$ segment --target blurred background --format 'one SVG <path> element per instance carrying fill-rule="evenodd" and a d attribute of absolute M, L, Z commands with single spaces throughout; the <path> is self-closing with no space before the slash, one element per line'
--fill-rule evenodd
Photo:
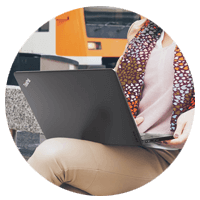
<path fill-rule="evenodd" d="M 44 135 L 21 90 L 14 76 L 14 71 L 55 70 L 95 69 L 102 68 L 114 68 L 118 59 L 123 53 L 127 40 L 127 33 L 129 28 L 132 23 L 141 18 L 139 15 L 133 12 L 113 7 L 85 7 L 67 12 L 52 19 L 37 29 L 21 48 L 17 54 L 10 71 L 7 82 L 6 93 L 6 114 L 10 131 L 19 150 L 26 160 L 31 156 L 38 145 L 45 140 Z"/>
<path fill-rule="evenodd" d="M 60 61 L 60 64 L 70 62 L 68 63 L 76 66 L 67 67 L 63 65 L 63 69 L 69 69 L 108 68 L 114 68 L 118 59 L 122 54 L 126 44 L 127 32 L 131 24 L 140 19 L 139 15 L 133 12 L 113 7 L 85 7 L 68 12 L 54 18 L 43 25 L 29 38 L 19 51 L 13 64 L 9 75 L 7 85 L 18 85 L 13 76 L 13 71 L 43 70 L 43 62 L 48 60 L 55 61 Z"/>

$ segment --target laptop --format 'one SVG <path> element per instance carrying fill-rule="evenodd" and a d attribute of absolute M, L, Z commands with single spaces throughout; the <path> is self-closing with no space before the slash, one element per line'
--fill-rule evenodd
<path fill-rule="evenodd" d="M 173 139 L 172 135 L 147 134 L 140 134 L 130 110 L 116 72 L 112 69 L 99 69 L 85 70 L 48 71 L 37 71 L 15 72 L 14 75 L 32 110 L 44 134 L 47 139 L 51 138 L 60 137 L 73 138 L 92 141 L 108 145 L 124 145 L 131 146 L 135 145 L 139 146 L 145 143 L 154 142 L 165 140 Z"/>

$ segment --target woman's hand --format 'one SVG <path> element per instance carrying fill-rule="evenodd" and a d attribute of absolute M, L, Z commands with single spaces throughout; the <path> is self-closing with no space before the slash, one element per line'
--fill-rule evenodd
<path fill-rule="evenodd" d="M 178 120 L 177 121 L 177 127 L 174 133 L 174 137 L 175 139 L 163 141 L 160 143 L 167 147 L 172 147 L 180 149 L 182 149 L 189 135 L 192 125 L 194 114 L 194 109 L 190 109 L 192 110 L 187 111 L 179 116 Z"/>
<path fill-rule="evenodd" d="M 139 117 L 135 119 L 136 125 L 137 125 L 141 124 L 144 120 L 144 118 L 143 117 Z"/>

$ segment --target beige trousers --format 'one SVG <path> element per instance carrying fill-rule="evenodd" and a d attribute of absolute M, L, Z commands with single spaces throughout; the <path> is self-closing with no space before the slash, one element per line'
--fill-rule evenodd
<path fill-rule="evenodd" d="M 134 146 L 112 146 L 83 140 L 63 138 L 55 138 L 53 139 L 49 139 L 43 142 L 36 150 L 33 155 L 27 162 L 41 175 L 56 185 L 62 187 L 65 183 L 65 188 L 78 193 L 103 196 L 101 195 L 112 195 L 127 192 L 142 186 L 158 176 L 160 174 L 171 164 L 180 151 L 170 151 Z"/>

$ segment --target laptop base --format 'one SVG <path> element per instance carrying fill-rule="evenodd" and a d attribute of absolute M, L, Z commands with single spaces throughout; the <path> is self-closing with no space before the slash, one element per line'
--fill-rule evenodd
<path fill-rule="evenodd" d="M 141 134 L 142 143 L 145 144 L 143 143 L 157 142 L 161 141 L 174 139 L 173 135 L 169 134 L 162 135 L 158 134 L 148 133 L 143 133 L 145 134 Z"/>

